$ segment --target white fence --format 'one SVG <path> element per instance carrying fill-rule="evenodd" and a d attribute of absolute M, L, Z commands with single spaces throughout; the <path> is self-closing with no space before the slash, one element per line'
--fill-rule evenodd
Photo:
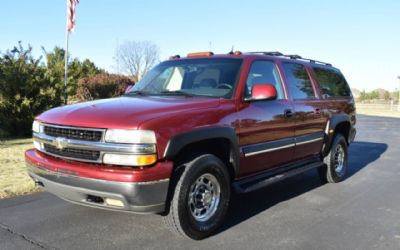
<path fill-rule="evenodd" d="M 356 102 L 356 108 L 359 109 L 375 111 L 400 111 L 400 105 L 392 101 L 390 102 L 384 102 L 370 103 L 366 103 Z"/>

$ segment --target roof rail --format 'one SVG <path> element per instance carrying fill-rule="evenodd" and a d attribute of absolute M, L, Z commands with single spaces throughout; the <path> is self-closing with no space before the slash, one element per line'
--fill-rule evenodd
<path fill-rule="evenodd" d="M 255 54 L 260 54 L 264 55 L 273 56 L 285 57 L 296 60 L 300 60 L 307 61 L 311 63 L 324 65 L 328 66 L 332 66 L 332 64 L 331 63 L 327 63 L 320 61 L 319 61 L 312 59 L 302 58 L 301 56 L 297 55 L 286 55 L 282 53 L 277 51 L 273 52 L 265 52 L 261 51 L 259 52 L 248 52 L 246 53 Z"/>
<path fill-rule="evenodd" d="M 280 52 L 276 51 L 269 52 L 261 51 L 258 51 L 254 52 L 248 52 L 246 53 L 255 54 L 260 54 L 272 56 L 284 56 L 284 54 Z"/>
<path fill-rule="evenodd" d="M 311 63 L 318 64 L 320 64 L 328 66 L 332 66 L 332 64 L 323 62 L 322 61 L 318 61 L 313 59 L 302 58 L 301 56 L 297 55 L 284 55 L 285 57 L 289 57 L 291 59 L 302 60 L 307 61 Z"/>
<path fill-rule="evenodd" d="M 305 60 L 311 62 L 309 63 L 318 64 L 329 66 L 333 66 L 332 65 L 331 63 L 321 62 L 323 61 L 318 61 L 313 59 L 301 58 L 301 60 Z"/>
<path fill-rule="evenodd" d="M 285 57 L 289 57 L 291 59 L 302 59 L 302 57 L 298 55 L 284 55 Z"/>

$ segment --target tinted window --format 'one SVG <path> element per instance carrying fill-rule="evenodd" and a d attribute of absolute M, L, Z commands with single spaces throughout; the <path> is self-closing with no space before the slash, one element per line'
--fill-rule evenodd
<path fill-rule="evenodd" d="M 319 84 L 322 97 L 324 98 L 344 96 L 350 96 L 351 92 L 349 87 L 345 79 L 341 73 L 337 70 L 333 69 L 329 69 L 318 67 L 314 67 L 313 69 L 316 75 L 317 80 Z"/>
<path fill-rule="evenodd" d="M 283 67 L 290 93 L 294 99 L 311 99 L 315 98 L 315 96 L 312 85 L 306 70 L 304 66 L 300 64 L 292 63 L 283 63 Z"/>
<path fill-rule="evenodd" d="M 277 91 L 277 99 L 283 99 L 283 93 L 282 86 L 278 72 L 276 67 L 274 63 L 270 61 L 255 61 L 251 66 L 246 83 L 245 97 L 251 96 L 251 91 L 254 84 L 270 84 L 274 85 Z"/>

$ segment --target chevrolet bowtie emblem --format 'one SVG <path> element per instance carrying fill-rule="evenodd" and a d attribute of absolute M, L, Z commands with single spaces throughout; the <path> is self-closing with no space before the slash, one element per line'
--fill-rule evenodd
<path fill-rule="evenodd" d="M 60 137 L 58 137 L 53 141 L 57 149 L 61 150 L 65 148 L 68 144 L 68 142 L 66 138 Z"/>

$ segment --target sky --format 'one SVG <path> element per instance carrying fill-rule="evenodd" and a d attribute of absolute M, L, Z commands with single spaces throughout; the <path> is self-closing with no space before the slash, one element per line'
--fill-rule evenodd
<path fill-rule="evenodd" d="M 70 38 L 70 52 L 73 57 L 92 60 L 100 67 L 112 72 L 116 72 L 115 50 L 117 46 L 125 41 L 136 41 L 149 40 L 159 45 L 162 61 L 175 54 L 185 55 L 190 52 L 211 50 L 215 53 L 228 53 L 234 45 L 235 50 L 246 51 L 279 51 L 286 54 L 297 54 L 304 57 L 329 62 L 341 70 L 352 88 L 369 91 L 378 88 L 384 88 L 392 91 L 400 87 L 400 82 L 397 78 L 400 74 L 400 1 L 396 0 L 349 0 L 345 1 L 297 0 L 274 1 L 270 0 L 206 0 L 190 1 L 170 0 L 166 1 L 146 0 L 80 0 L 76 13 L 76 27 Z M 43 45 L 48 51 L 56 46 L 65 47 L 66 0 L 15 0 L 9 1 L 1 0 L 0 47 L 1 52 L 11 49 L 20 41 L 33 46 L 35 55 L 41 55 Z"/>

